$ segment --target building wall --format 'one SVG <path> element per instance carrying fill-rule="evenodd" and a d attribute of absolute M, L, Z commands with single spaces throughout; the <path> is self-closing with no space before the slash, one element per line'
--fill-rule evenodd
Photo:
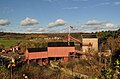
<path fill-rule="evenodd" d="M 70 51 L 71 52 L 75 52 L 75 47 L 48 47 L 48 57 L 68 57 Z"/>
<path fill-rule="evenodd" d="M 47 51 L 43 52 L 29 52 L 29 54 L 27 50 L 26 55 L 26 59 L 37 59 L 44 58 L 48 58 L 48 52 Z"/>
<path fill-rule="evenodd" d="M 84 52 L 88 52 L 88 46 L 82 46 L 83 53 Z"/>
<path fill-rule="evenodd" d="M 86 49 L 88 52 L 88 46 L 84 46 L 84 44 L 88 44 L 91 43 L 92 45 L 92 49 L 94 49 L 94 51 L 98 51 L 98 38 L 83 38 L 82 41 L 83 45 L 82 48 L 83 52 L 86 52 Z"/>
<path fill-rule="evenodd" d="M 48 51 L 42 52 L 28 52 L 28 50 L 26 50 L 26 52 L 25 56 L 26 60 L 30 59 L 28 60 L 35 59 L 45 58 L 52 57 L 68 57 L 70 51 L 71 52 L 75 52 L 75 47 L 48 47 Z"/>
<path fill-rule="evenodd" d="M 25 56 L 25 60 L 29 59 L 28 58 L 28 55 L 29 53 L 27 49 L 26 48 Z"/>

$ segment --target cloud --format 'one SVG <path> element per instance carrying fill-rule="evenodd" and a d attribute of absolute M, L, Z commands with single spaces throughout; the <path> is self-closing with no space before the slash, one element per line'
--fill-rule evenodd
<path fill-rule="evenodd" d="M 20 25 L 25 26 L 34 25 L 39 23 L 37 20 L 33 19 L 26 17 L 28 18 L 26 18 L 20 22 Z"/>
<path fill-rule="evenodd" d="M 33 28 L 26 28 L 26 30 L 30 32 L 33 31 Z"/>
<path fill-rule="evenodd" d="M 120 28 L 120 25 L 116 24 L 108 23 L 107 24 L 95 26 L 90 26 L 86 27 L 88 26 L 84 27 L 83 28 L 83 29 L 91 31 L 92 32 L 101 31 L 105 30 L 103 31 L 108 30 L 116 30 Z"/>
<path fill-rule="evenodd" d="M 66 22 L 65 21 L 61 19 L 57 19 L 55 22 L 52 22 L 48 24 L 48 28 L 59 26 L 65 25 Z"/>
<path fill-rule="evenodd" d="M 88 25 L 100 25 L 108 22 L 110 21 L 100 21 L 94 20 L 90 20 L 85 24 Z"/>
<path fill-rule="evenodd" d="M 111 3 L 107 2 L 105 2 L 103 3 L 98 4 L 95 6 L 100 6 L 109 5 Z"/>
<path fill-rule="evenodd" d="M 100 22 L 95 20 L 91 20 L 87 22 L 87 25 L 97 25 L 102 23 Z"/>
<path fill-rule="evenodd" d="M 62 8 L 65 9 L 69 10 L 74 9 L 78 9 L 80 7 L 68 7 L 66 8 Z"/>
<path fill-rule="evenodd" d="M 39 27 L 41 28 L 37 28 L 31 27 L 30 28 L 26 28 L 26 31 L 31 32 L 40 32 L 45 31 L 45 28 Z"/>
<path fill-rule="evenodd" d="M 55 23 L 50 23 L 49 22 L 48 27 L 54 27 L 55 25 Z"/>
<path fill-rule="evenodd" d="M 120 25 L 116 24 L 108 23 L 102 26 L 98 27 L 98 31 L 99 29 L 104 30 L 106 30 L 104 29 L 109 30 L 114 30 L 120 28 Z"/>
<path fill-rule="evenodd" d="M 38 28 L 37 31 L 40 32 L 45 31 L 45 28 Z"/>
<path fill-rule="evenodd" d="M 120 5 L 120 2 L 114 2 L 114 5 Z"/>
<path fill-rule="evenodd" d="M 120 28 L 120 24 L 115 24 L 109 23 L 111 22 L 107 20 L 105 21 L 101 21 L 91 20 L 89 21 L 85 24 L 81 25 L 79 29 L 83 31 L 89 31 L 94 32 L 99 31 L 112 30 L 116 30 Z"/>
<path fill-rule="evenodd" d="M 108 2 L 104 2 L 106 3 L 102 3 L 99 5 L 109 5 L 111 3 Z"/>
<path fill-rule="evenodd" d="M 87 28 L 92 26 L 84 25 L 79 26 L 82 28 Z"/>
<path fill-rule="evenodd" d="M 8 25 L 11 23 L 7 20 L 5 20 L 1 19 L 0 22 L 0 23 L 1 26 Z"/>
<path fill-rule="evenodd" d="M 112 28 L 116 25 L 109 23 L 107 23 L 105 26 L 108 28 Z"/>
<path fill-rule="evenodd" d="M 101 28 L 106 29 L 111 29 L 109 30 L 119 29 L 120 27 L 120 25 L 118 24 L 106 23 L 108 24 L 106 24 Z"/>

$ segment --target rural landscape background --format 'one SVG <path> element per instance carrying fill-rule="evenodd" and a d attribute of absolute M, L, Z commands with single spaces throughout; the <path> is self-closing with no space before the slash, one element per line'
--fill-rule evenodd
<path fill-rule="evenodd" d="M 25 74 L 27 75 L 29 79 L 49 79 L 47 78 L 54 79 L 78 79 L 82 78 L 80 77 L 82 75 L 89 78 L 93 79 L 94 78 L 106 78 L 111 79 L 116 77 L 116 79 L 118 79 L 120 74 L 118 73 L 119 72 L 119 65 L 120 61 L 119 57 L 120 49 L 120 43 L 119 45 L 120 39 L 120 28 L 119 30 L 113 31 L 105 31 L 93 33 L 86 33 L 87 34 L 95 34 L 99 38 L 100 52 L 104 52 L 106 49 L 110 49 L 112 51 L 110 56 L 107 58 L 103 56 L 101 58 L 102 61 L 100 63 L 99 60 L 98 52 L 94 53 L 98 56 L 94 57 L 91 57 L 87 56 L 87 59 L 72 59 L 68 62 L 61 62 L 61 63 L 58 61 L 51 63 L 54 65 L 47 64 L 49 65 L 42 66 L 38 65 L 37 62 L 30 63 L 29 65 L 21 58 L 19 61 L 18 58 L 17 58 L 16 63 L 17 63 L 16 66 L 13 66 L 12 78 L 14 79 L 15 78 L 19 79 L 24 78 L 23 74 Z M 0 48 L 7 49 L 7 48 L 11 48 L 15 46 L 19 46 L 21 49 L 22 50 L 21 53 L 18 51 L 14 52 L 2 53 L 1 51 L 1 55 L 4 55 L 18 57 L 21 56 L 21 57 L 25 54 L 25 50 L 28 48 L 34 48 L 47 47 L 47 43 L 50 42 L 59 42 L 63 41 L 64 38 L 65 39 L 67 35 L 67 33 L 52 33 L 46 34 L 48 33 L 42 34 L 30 34 L 12 33 L 7 33 L 1 32 L 0 35 L 1 35 L 0 40 Z M 8 64 L 12 61 L 10 60 L 5 58 L 4 61 L 1 57 L 0 64 L 1 64 L 0 69 L 0 78 L 4 79 L 5 78 L 10 78 L 11 70 L 12 69 L 8 68 Z M 80 40 L 81 39 L 80 35 L 85 33 L 71 33 L 72 36 Z M 53 39 L 56 37 L 60 37 L 61 39 Z M 105 64 L 104 59 L 107 59 L 107 61 Z M 117 68 L 118 70 L 118 71 L 117 73 L 116 70 Z M 110 57 L 110 59 L 108 58 Z M 111 59 L 111 61 L 109 60 Z M 55 64 L 55 68 L 54 66 Z M 116 74 L 118 75 L 115 75 Z M 84 76 L 83 78 L 84 79 Z"/>
<path fill-rule="evenodd" d="M 120 0 L 0 0 L 0 79 L 120 79 L 120 13 Z M 47 55 L 52 52 L 49 50 L 53 50 L 51 55 Z M 69 51 L 66 56 L 65 57 L 66 51 Z M 44 56 L 48 56 L 45 59 Z M 73 52 L 70 51 L 73 49 Z M 61 55 L 62 52 L 62 57 Z"/>

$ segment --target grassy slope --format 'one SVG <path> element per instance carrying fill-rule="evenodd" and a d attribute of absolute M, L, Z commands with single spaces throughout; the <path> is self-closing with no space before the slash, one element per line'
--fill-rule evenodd
<path fill-rule="evenodd" d="M 16 44 L 18 42 L 23 41 L 25 40 L 0 40 L 0 43 L 4 45 L 6 49 L 7 48 L 8 48 Z"/>

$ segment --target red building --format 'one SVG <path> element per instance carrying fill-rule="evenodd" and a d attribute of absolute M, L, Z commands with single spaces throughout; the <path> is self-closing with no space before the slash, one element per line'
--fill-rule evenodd
<path fill-rule="evenodd" d="M 82 42 L 77 39 L 73 37 L 69 34 L 68 33 L 68 37 L 67 42 L 50 42 L 48 43 L 48 47 L 44 48 L 28 48 L 26 51 L 26 59 L 28 62 L 28 64 L 30 60 L 31 62 L 31 60 L 36 61 L 40 63 L 46 62 L 50 62 L 50 60 L 59 60 L 59 59 L 64 61 L 68 61 L 69 56 L 70 57 L 74 57 L 73 58 L 77 56 L 78 58 L 81 54 L 82 55 L 94 56 L 89 53 L 84 53 L 87 52 L 83 50 L 87 50 L 88 48 L 88 50 L 96 47 L 97 50 L 98 43 L 98 39 L 95 38 L 95 40 L 93 37 L 85 39 L 84 38 Z M 75 47 L 74 42 L 70 42 L 71 40 L 75 41 L 79 43 L 78 46 L 79 44 L 81 48 L 82 47 L 83 52 L 78 50 L 75 50 Z M 89 36 L 91 35 L 86 35 Z M 86 38 L 85 35 L 84 37 Z"/>
<path fill-rule="evenodd" d="M 25 57 L 28 62 L 28 64 L 31 60 L 36 61 L 40 64 L 43 62 L 48 62 L 52 60 L 57 60 L 62 59 L 60 60 L 68 61 L 68 57 L 69 59 L 70 55 L 73 56 L 75 56 L 74 53 L 72 54 L 69 53 L 71 52 L 75 52 L 75 49 L 74 42 L 68 42 L 70 43 L 66 42 L 49 42 L 48 45 L 48 47 L 42 48 L 28 48 L 26 51 L 26 57 Z"/>

